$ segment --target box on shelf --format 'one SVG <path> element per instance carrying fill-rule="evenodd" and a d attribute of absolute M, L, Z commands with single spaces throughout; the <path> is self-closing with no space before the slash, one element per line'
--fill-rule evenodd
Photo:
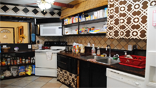
<path fill-rule="evenodd" d="M 19 66 L 19 76 L 23 76 L 26 75 L 25 72 L 25 66 Z"/>

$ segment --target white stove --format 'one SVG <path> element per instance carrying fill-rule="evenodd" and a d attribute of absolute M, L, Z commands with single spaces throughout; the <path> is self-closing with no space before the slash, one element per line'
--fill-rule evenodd
<path fill-rule="evenodd" d="M 35 75 L 40 76 L 48 76 L 57 77 L 57 53 L 58 53 L 63 50 L 65 50 L 65 46 L 51 46 L 50 49 L 40 50 L 35 50 L 35 66 L 36 64 L 35 71 Z"/>

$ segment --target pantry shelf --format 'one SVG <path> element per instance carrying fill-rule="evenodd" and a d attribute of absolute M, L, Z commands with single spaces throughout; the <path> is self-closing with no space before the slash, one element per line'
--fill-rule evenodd
<path fill-rule="evenodd" d="M 107 21 L 107 17 L 103 17 L 105 18 L 101 18 L 92 20 L 84 21 L 80 22 L 81 26 L 83 24 L 88 24 L 101 22 Z"/>
<path fill-rule="evenodd" d="M 77 23 L 71 23 L 73 24 L 62 25 L 65 27 L 76 26 L 79 24 Z"/>
<path fill-rule="evenodd" d="M 98 35 L 102 35 L 105 36 L 107 34 L 105 33 L 95 33 L 91 34 L 75 34 L 63 35 L 64 36 L 89 36 L 96 35 L 94 36 Z"/>
<path fill-rule="evenodd" d="M 15 65 L 10 65 L 0 66 L 0 67 L 4 67 L 13 66 L 18 66 L 31 65 L 35 65 L 35 63 L 31 63 L 27 64 L 23 64 Z"/>
<path fill-rule="evenodd" d="M 0 79 L 1 80 L 11 79 L 15 78 L 26 77 L 31 76 L 35 76 L 35 74 L 32 74 L 30 75 L 18 76 L 14 76 L 16 77 L 12 76 L 3 78 L 5 79 Z"/>

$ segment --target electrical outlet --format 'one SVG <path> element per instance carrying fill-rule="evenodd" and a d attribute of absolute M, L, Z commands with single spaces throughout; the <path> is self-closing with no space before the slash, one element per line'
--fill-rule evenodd
<path fill-rule="evenodd" d="M 7 46 L 8 45 L 3 45 L 3 48 L 6 48 Z"/>
<path fill-rule="evenodd" d="M 31 49 L 31 45 L 28 45 L 28 49 Z"/>
<path fill-rule="evenodd" d="M 131 51 L 132 51 L 132 45 L 128 45 L 128 50 Z"/>

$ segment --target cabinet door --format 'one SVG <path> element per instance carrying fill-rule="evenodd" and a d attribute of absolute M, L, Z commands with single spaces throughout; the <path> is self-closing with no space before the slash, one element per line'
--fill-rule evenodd
<path fill-rule="evenodd" d="M 106 88 L 106 67 L 98 64 L 91 63 L 91 68 L 90 66 L 91 70 L 91 78 L 90 76 L 91 83 L 91 87 L 95 87 L 93 88 L 98 87 Z"/>
<path fill-rule="evenodd" d="M 80 77 L 79 81 L 80 85 L 80 87 L 90 87 L 90 79 L 89 81 L 90 75 L 89 74 L 90 72 L 89 71 L 90 67 L 89 64 L 90 66 L 89 62 L 85 61 L 80 61 L 80 69 L 79 67 L 80 74 L 79 72 Z"/>
<path fill-rule="evenodd" d="M 68 70 L 68 62 L 69 62 L 67 57 L 62 55 L 58 55 L 57 58 L 57 66 L 62 69 L 67 70 Z"/>
<path fill-rule="evenodd" d="M 70 71 L 68 72 L 75 74 L 77 74 L 77 59 L 71 58 L 69 58 L 70 62 L 69 60 L 70 64 Z"/>

